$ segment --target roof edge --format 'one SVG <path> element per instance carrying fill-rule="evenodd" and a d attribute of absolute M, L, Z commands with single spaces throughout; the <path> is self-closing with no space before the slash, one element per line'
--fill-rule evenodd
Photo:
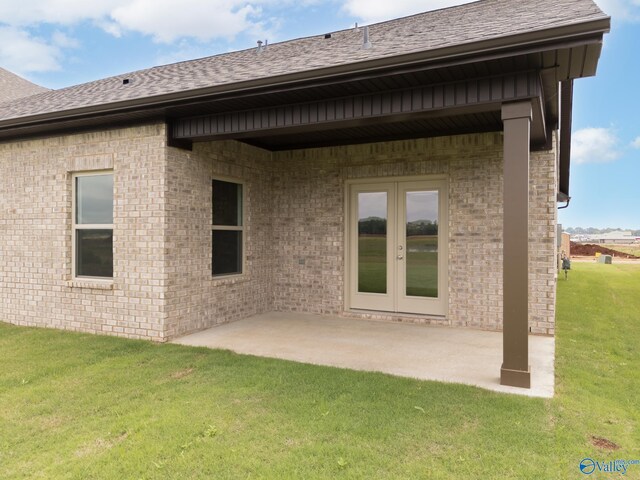
<path fill-rule="evenodd" d="M 322 80 L 357 74 L 364 74 L 395 67 L 407 67 L 423 64 L 427 65 L 445 61 L 454 62 L 476 57 L 480 60 L 485 56 L 498 54 L 502 51 L 505 56 L 516 54 L 524 49 L 541 48 L 557 43 L 580 39 L 602 40 L 603 35 L 610 31 L 611 17 L 607 17 L 548 29 L 535 30 L 515 35 L 507 35 L 480 41 L 463 43 L 438 49 L 426 50 L 364 61 L 270 77 L 265 77 L 253 80 L 139 98 L 128 100 L 16 118 L 0 121 L 0 129 L 10 129 L 14 127 L 32 124 L 45 124 L 67 119 L 121 111 L 152 108 L 179 102 L 197 101 L 208 97 L 245 92 L 260 89 L 277 87 L 316 80 Z"/>

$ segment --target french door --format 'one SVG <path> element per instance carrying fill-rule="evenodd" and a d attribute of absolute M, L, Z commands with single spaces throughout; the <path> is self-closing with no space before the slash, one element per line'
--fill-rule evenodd
<path fill-rule="evenodd" d="M 447 306 L 447 192 L 445 180 L 412 180 L 374 182 L 349 184 L 348 207 L 348 244 L 349 251 L 348 274 L 348 302 L 350 308 L 382 311 L 439 315 L 445 315 Z"/>

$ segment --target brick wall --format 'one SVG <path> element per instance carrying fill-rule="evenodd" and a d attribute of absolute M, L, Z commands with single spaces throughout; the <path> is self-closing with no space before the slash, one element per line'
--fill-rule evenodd
<path fill-rule="evenodd" d="M 557 245 L 557 194 L 556 190 L 557 176 L 556 155 L 555 151 L 532 153 L 530 171 L 530 210 L 529 233 L 529 282 L 530 286 L 529 303 L 530 312 L 529 319 L 530 328 L 532 333 L 553 335 L 555 331 L 556 271 Z"/>
<path fill-rule="evenodd" d="M 53 327 L 72 330 L 119 335 L 134 338 L 164 339 L 164 267 L 163 248 L 165 227 L 164 219 L 165 134 L 163 125 L 147 126 L 0 144 L 0 297 L 0 319 L 21 325 Z M 114 169 L 114 280 L 109 285 L 72 281 L 71 269 L 72 173 L 78 171 L 99 170 Z"/>
<path fill-rule="evenodd" d="M 238 142 L 195 143 L 193 153 L 173 148 L 168 148 L 166 249 L 167 259 L 167 333 L 170 337 L 273 310 L 273 232 L 271 218 L 273 208 L 271 190 L 272 178 L 270 153 Z M 236 179 L 244 182 L 246 206 L 245 231 L 246 262 L 244 274 L 240 277 L 216 279 L 211 275 L 212 252 L 212 177 Z"/>
<path fill-rule="evenodd" d="M 274 305 L 277 310 L 323 313 L 342 313 L 344 306 L 344 183 L 348 179 L 418 175 L 447 175 L 449 180 L 449 312 L 446 319 L 386 314 L 361 316 L 369 318 L 492 329 L 501 329 L 502 322 L 502 134 L 490 133 L 284 152 L 275 154 L 274 208 L 274 229 L 277 243 L 274 297 Z M 530 254 L 530 327 L 536 333 L 553 333 L 555 294 L 554 270 L 556 209 L 555 196 L 555 152 L 533 152 L 531 157 Z"/>
<path fill-rule="evenodd" d="M 502 135 L 494 133 L 271 153 L 233 141 L 196 144 L 192 152 L 166 147 L 164 125 L 155 125 L 0 144 L 0 319 L 18 324 L 44 326 L 159 340 L 271 310 L 341 314 L 344 308 L 344 186 L 347 179 L 439 174 L 449 176 L 449 313 L 445 319 L 380 314 L 373 317 L 499 330 L 502 316 Z M 71 276 L 71 172 L 99 169 L 114 169 L 114 282 L 103 288 L 89 282 L 73 282 Z M 530 325 L 535 333 L 554 333 L 555 274 L 555 152 L 531 154 Z M 242 277 L 223 279 L 211 278 L 211 178 L 217 176 L 234 178 L 246 182 L 246 271 Z"/>

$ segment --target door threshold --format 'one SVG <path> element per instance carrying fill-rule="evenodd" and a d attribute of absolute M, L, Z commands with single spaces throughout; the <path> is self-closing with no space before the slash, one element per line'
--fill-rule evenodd
<path fill-rule="evenodd" d="M 349 318 L 380 321 L 390 323 L 397 323 L 418 324 L 442 326 L 452 326 L 446 316 L 397 312 L 392 312 L 358 309 L 347 309 L 342 312 L 341 316 Z"/>

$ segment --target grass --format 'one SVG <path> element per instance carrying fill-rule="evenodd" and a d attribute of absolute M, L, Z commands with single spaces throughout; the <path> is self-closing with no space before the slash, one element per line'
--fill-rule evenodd
<path fill-rule="evenodd" d="M 640 257 L 640 244 L 630 244 L 632 245 L 627 244 L 623 245 L 611 244 L 605 244 L 604 247 L 612 249 L 621 252 L 639 257 Z"/>
<path fill-rule="evenodd" d="M 143 342 L 0 324 L 0 479 L 35 478 L 58 479 L 335 478 L 497 478 L 581 478 L 577 463 L 585 456 L 600 460 L 640 458 L 640 353 L 640 268 L 632 265 L 575 264 L 568 281 L 559 281 L 557 352 L 557 396 L 550 401 L 495 393 L 472 387 L 422 381 L 238 355 L 228 352 Z M 613 453 L 593 446 L 592 437 L 603 437 L 622 447 Z M 640 466 L 631 467 L 624 478 L 640 478 Z"/>
<path fill-rule="evenodd" d="M 432 251 L 437 248 L 437 237 L 423 236 L 408 237 L 406 253 L 404 252 L 407 269 L 407 295 L 436 298 L 438 294 L 438 278 L 437 251 Z M 381 236 L 361 236 L 358 242 L 358 291 L 372 293 L 386 293 L 387 284 L 386 239 Z"/>
<path fill-rule="evenodd" d="M 556 357 L 556 398 L 552 401 L 556 443 L 562 450 L 562 457 L 581 458 L 587 456 L 615 459 L 640 459 L 640 342 L 640 265 L 610 265 L 573 262 L 568 281 L 558 281 Z M 622 448 L 618 451 L 606 453 L 593 448 L 591 436 L 609 439 Z M 626 478 L 640 478 L 640 465 L 627 472 Z"/>

